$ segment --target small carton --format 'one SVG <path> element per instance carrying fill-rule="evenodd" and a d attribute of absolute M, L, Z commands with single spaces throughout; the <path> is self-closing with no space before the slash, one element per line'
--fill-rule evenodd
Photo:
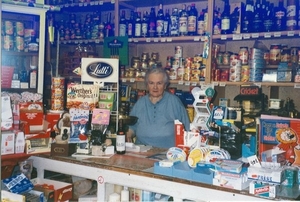
<path fill-rule="evenodd" d="M 276 197 L 278 190 L 278 185 L 275 184 L 265 183 L 257 181 L 252 181 L 249 186 L 249 193 L 260 197 L 264 197 L 269 199 L 274 198 Z"/>
<path fill-rule="evenodd" d="M 15 152 L 15 134 L 14 132 L 4 131 L 6 132 L 2 132 L 1 145 L 1 155 L 12 154 L 16 153 Z"/>
<path fill-rule="evenodd" d="M 175 120 L 174 122 L 175 140 L 175 146 L 182 145 L 184 145 L 184 127 L 183 122 L 182 124 L 179 120 Z"/>
<path fill-rule="evenodd" d="M 9 192 L 10 191 L 1 190 L 1 195 L 2 201 L 12 201 L 25 202 L 26 200 L 25 201 L 25 196 L 22 195 Z"/>
<path fill-rule="evenodd" d="M 43 103 L 41 102 L 25 102 L 19 104 L 20 110 L 20 120 L 29 123 L 29 125 L 43 125 L 44 115 L 43 107 Z"/>
<path fill-rule="evenodd" d="M 3 131 L 7 130 L 11 130 L 13 127 L 13 115 L 11 105 L 11 101 L 9 96 L 2 96 L 1 101 L 2 108 L 1 109 L 1 118 L 2 116 L 1 125 L 1 130 Z"/>
<path fill-rule="evenodd" d="M 24 132 L 20 131 L 18 131 L 17 133 L 16 131 L 15 140 L 15 153 L 24 153 L 25 147 L 25 137 Z"/>
<path fill-rule="evenodd" d="M 39 178 L 35 178 L 30 181 L 32 182 L 34 186 L 34 190 L 45 192 L 44 193 L 46 197 L 47 198 L 51 197 L 52 196 L 48 194 L 51 194 L 54 190 L 54 201 L 66 201 L 71 199 L 72 197 L 73 190 L 72 185 L 71 183 L 62 182 L 54 180 Z M 53 189 L 49 188 L 52 187 L 53 187 Z"/>

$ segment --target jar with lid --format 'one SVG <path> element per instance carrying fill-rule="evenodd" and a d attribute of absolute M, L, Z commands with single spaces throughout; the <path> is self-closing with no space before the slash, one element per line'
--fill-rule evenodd
<path fill-rule="evenodd" d="M 149 58 L 149 53 L 147 52 L 143 52 L 141 56 L 141 60 L 148 60 Z"/>
<path fill-rule="evenodd" d="M 230 53 L 229 52 L 225 52 L 223 55 L 223 61 L 222 59 L 223 65 L 229 65 L 230 63 Z"/>
<path fill-rule="evenodd" d="M 248 47 L 240 47 L 239 54 L 238 52 L 239 56 L 240 61 L 241 59 L 241 63 L 242 65 L 246 65 L 248 64 L 248 60 L 249 56 Z"/>
<path fill-rule="evenodd" d="M 298 53 L 298 47 L 291 47 L 290 55 L 291 57 L 291 62 L 294 63 L 298 63 L 299 58 Z"/>
<path fill-rule="evenodd" d="M 137 69 L 140 67 L 140 58 L 136 56 L 133 56 L 131 60 L 131 67 Z"/>
<path fill-rule="evenodd" d="M 281 57 L 281 45 L 277 44 L 272 44 L 270 47 L 270 53 L 269 64 L 272 65 L 278 65 L 280 63 Z"/>
<path fill-rule="evenodd" d="M 145 71 L 148 67 L 148 60 L 142 60 L 140 64 L 141 69 L 145 69 Z"/>

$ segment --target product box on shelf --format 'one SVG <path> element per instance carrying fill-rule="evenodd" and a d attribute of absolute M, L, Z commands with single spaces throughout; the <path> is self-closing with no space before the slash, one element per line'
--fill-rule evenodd
<path fill-rule="evenodd" d="M 41 102 L 25 102 L 19 104 L 20 114 L 20 120 L 26 122 L 31 126 L 39 125 L 43 125 L 44 116 L 43 103 Z"/>
<path fill-rule="evenodd" d="M 76 143 L 64 144 L 52 143 L 51 146 L 51 156 L 70 156 L 75 153 L 76 153 L 77 148 L 77 144 Z"/>
<path fill-rule="evenodd" d="M 43 121 L 41 125 L 30 125 L 30 123 L 29 122 L 21 121 L 20 126 L 21 130 L 24 131 L 25 135 L 25 139 L 42 138 L 48 138 L 50 137 L 50 133 L 49 122 L 45 121 L 47 120 L 41 120 Z"/>
<path fill-rule="evenodd" d="M 48 123 L 49 121 L 49 129 L 50 127 L 51 131 L 54 131 L 56 127 L 55 125 L 56 125 L 58 121 L 61 117 L 61 113 L 55 113 L 47 112 L 45 116 L 45 119 Z"/>
<path fill-rule="evenodd" d="M 53 198 L 55 199 L 52 201 L 66 201 L 71 199 L 72 198 L 73 188 L 71 183 L 62 182 L 54 180 L 39 178 L 35 178 L 30 181 L 32 182 L 34 186 L 34 190 L 45 192 L 44 193 L 47 199 L 51 199 Z M 53 196 L 53 191 L 54 193 L 54 197 Z M 43 186 L 46 185 L 48 186 Z"/>
<path fill-rule="evenodd" d="M 20 194 L 11 193 L 11 192 L 5 190 L 1 190 L 1 195 L 2 201 L 7 201 L 7 202 L 11 201 L 26 202 L 25 196 L 24 196 Z"/>
<path fill-rule="evenodd" d="M 17 133 L 16 131 L 15 138 L 15 153 L 24 153 L 25 149 L 25 137 L 24 132 L 20 131 L 18 131 Z"/>
<path fill-rule="evenodd" d="M 2 132 L 1 137 L 2 135 L 1 140 L 1 155 L 10 154 L 14 154 L 15 152 L 15 134 L 14 132 L 6 131 L 4 132 Z"/>
<path fill-rule="evenodd" d="M 257 180 L 270 183 L 276 183 L 278 184 L 282 182 L 284 177 L 284 173 L 283 168 L 267 168 L 250 166 L 248 169 L 248 178 L 253 180 Z"/>
<path fill-rule="evenodd" d="M 271 198 L 275 198 L 277 194 L 278 190 L 278 185 L 274 184 L 266 183 L 259 181 L 252 181 L 249 186 L 249 193 L 261 197 Z"/>
<path fill-rule="evenodd" d="M 1 87 L 4 88 L 11 88 L 11 85 L 14 71 L 14 67 L 12 66 L 1 66 Z"/>
<path fill-rule="evenodd" d="M 1 125 L 1 131 L 10 130 L 13 128 L 13 114 L 11 106 L 11 100 L 9 96 L 2 96 L 1 101 L 1 107 L 2 105 L 1 112 L 1 118 L 2 116 Z"/>

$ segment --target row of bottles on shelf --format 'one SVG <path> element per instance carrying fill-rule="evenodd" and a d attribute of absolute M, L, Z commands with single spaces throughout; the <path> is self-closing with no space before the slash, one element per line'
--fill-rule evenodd
<path fill-rule="evenodd" d="M 213 20 L 214 27 L 213 34 L 220 34 L 218 29 L 221 24 L 221 34 L 242 33 L 268 32 L 275 31 L 297 30 L 300 26 L 299 9 L 299 0 L 287 0 L 285 5 L 284 0 L 279 0 L 277 5 L 268 1 L 264 0 L 256 0 L 254 4 L 254 0 L 246 0 L 246 3 L 230 4 L 228 0 L 224 0 L 224 9 L 222 13 L 218 10 L 214 10 L 214 22 Z"/>
<path fill-rule="evenodd" d="M 131 11 L 129 20 L 126 17 L 126 11 L 122 10 L 120 18 L 119 27 L 119 36 L 138 37 L 150 37 L 173 36 L 200 35 L 204 35 L 207 29 L 207 20 L 208 22 L 207 8 L 203 9 L 198 17 L 198 12 L 195 4 L 193 3 L 190 5 L 182 4 L 182 8 L 173 8 L 171 14 L 169 9 L 163 9 L 163 5 L 161 3 L 156 14 L 155 7 L 151 7 L 150 12 L 146 11 L 141 12 L 139 11 Z"/>

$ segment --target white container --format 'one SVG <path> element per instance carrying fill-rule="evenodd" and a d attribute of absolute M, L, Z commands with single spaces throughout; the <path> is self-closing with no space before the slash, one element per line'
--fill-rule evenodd
<path fill-rule="evenodd" d="M 280 99 L 269 99 L 269 109 L 280 109 L 282 107 L 283 101 Z"/>

